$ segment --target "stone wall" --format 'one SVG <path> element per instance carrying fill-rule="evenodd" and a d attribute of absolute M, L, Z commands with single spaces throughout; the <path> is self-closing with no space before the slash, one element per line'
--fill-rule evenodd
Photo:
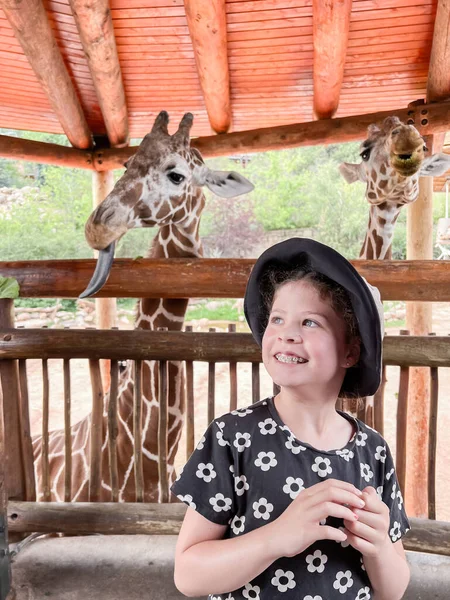
<path fill-rule="evenodd" d="M 275 244 L 293 237 L 305 237 L 315 239 L 317 234 L 317 230 L 313 228 L 300 228 L 296 229 L 281 229 L 264 232 L 259 241 L 248 254 L 246 258 L 251 258 L 259 256 L 263 251 Z"/>

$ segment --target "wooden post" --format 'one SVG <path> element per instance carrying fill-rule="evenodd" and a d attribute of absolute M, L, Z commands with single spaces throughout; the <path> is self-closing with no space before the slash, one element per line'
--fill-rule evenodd
<path fill-rule="evenodd" d="M 406 488 L 405 500 L 407 512 L 412 516 L 426 518 L 428 514 L 427 476 L 428 472 L 428 425 L 430 396 L 429 369 L 421 367 L 414 367 L 410 369 L 408 409 Z M 431 259 L 433 254 L 432 244 L 433 228 L 432 214 L 433 202 L 433 178 L 419 178 L 419 196 L 416 201 L 408 206 L 407 219 L 408 223 L 407 234 L 407 259 L 413 260 L 426 259 Z M 426 335 L 431 332 L 432 322 L 432 304 L 425 302 L 408 302 L 406 310 L 406 326 L 412 335 Z M 432 149 L 432 140 L 426 140 L 427 146 Z"/>
<path fill-rule="evenodd" d="M 100 329 L 110 329 L 116 325 L 117 305 L 116 298 L 95 298 L 96 316 L 96 326 Z M 93 202 L 93 207 L 96 208 L 107 196 L 112 190 L 114 186 L 113 171 L 105 171 L 103 172 L 93 172 L 92 180 Z M 101 366 L 101 373 L 104 392 L 108 391 L 110 387 L 110 361 L 106 360 L 102 360 L 100 364 Z M 96 250 L 94 255 L 99 256 Z"/>
<path fill-rule="evenodd" d="M 8 552 L 8 528 L 7 517 L 8 495 L 6 477 L 6 466 L 4 461 L 0 459 L 0 597 L 5 599 L 10 590 L 11 574 Z M 6 449 L 4 424 L 3 417 L 4 410 L 2 389 L 0 385 L 0 456 L 5 456 Z"/>
<path fill-rule="evenodd" d="M 5 432 L 5 443 L 4 454 L 6 465 L 6 482 L 9 498 L 17 500 L 25 500 L 26 496 L 21 437 L 20 414 L 20 390 L 18 364 L 16 360 L 0 360 L 0 376 L 3 394 L 3 417 Z M 14 303 L 12 299 L 0 299 L 0 329 L 14 329 Z M 2 333 L 2 341 L 11 340 L 12 333 Z"/>

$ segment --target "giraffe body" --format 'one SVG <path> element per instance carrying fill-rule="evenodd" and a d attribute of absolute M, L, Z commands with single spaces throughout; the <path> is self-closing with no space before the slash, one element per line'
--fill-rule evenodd
<path fill-rule="evenodd" d="M 189 133 L 193 118 L 189 112 L 184 116 L 176 133 L 171 136 L 168 132 L 168 114 L 163 111 L 156 119 L 151 132 L 144 139 L 136 154 L 128 161 L 125 172 L 112 191 L 90 216 L 86 224 L 86 238 L 91 246 L 101 251 L 132 228 L 158 226 L 159 230 L 153 242 L 150 254 L 151 258 L 197 258 L 202 256 L 202 248 L 199 232 L 200 217 L 206 202 L 201 187 L 206 186 L 219 196 L 232 197 L 251 191 L 254 187 L 245 178 L 234 172 L 211 171 L 205 164 L 199 152 L 190 148 Z M 145 502 L 158 502 L 161 496 L 158 468 L 158 375 L 155 361 L 144 361 L 142 371 L 142 444 Z M 119 482 L 119 501 L 135 501 L 133 410 L 134 383 L 132 365 L 128 363 L 119 380 L 117 454 Z M 167 467 L 169 483 L 174 477 L 174 461 L 184 421 L 185 406 L 184 391 L 184 375 L 180 362 L 168 362 L 168 444 Z M 189 299 L 160 299 L 142 298 L 137 305 L 135 327 L 150 330 L 165 327 L 171 330 L 181 330 Z M 72 501 L 85 501 L 89 500 L 89 477 L 91 414 L 71 427 L 72 449 Z M 50 432 L 49 445 L 49 458 L 51 501 L 64 500 L 64 430 Z M 106 394 L 104 401 L 102 436 L 102 468 L 101 501 L 111 501 L 111 487 L 109 471 L 107 416 L 109 398 Z M 42 459 L 42 436 L 34 436 L 33 441 L 38 500 L 43 500 Z"/>

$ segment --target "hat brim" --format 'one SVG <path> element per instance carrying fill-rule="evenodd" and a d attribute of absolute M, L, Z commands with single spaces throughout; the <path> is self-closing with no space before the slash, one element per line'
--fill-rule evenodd
<path fill-rule="evenodd" d="M 382 338 L 380 318 L 376 304 L 369 287 L 350 262 L 335 250 L 314 240 L 303 238 L 292 238 L 275 245 L 264 252 L 255 263 L 247 284 L 244 301 L 244 313 L 255 340 L 261 346 L 265 326 L 266 310 L 261 291 L 262 279 L 270 266 L 292 269 L 294 265 L 300 269 L 307 268 L 324 275 L 342 286 L 348 293 L 358 324 L 361 341 L 360 356 L 357 365 L 347 370 L 342 387 L 341 392 L 350 395 L 358 397 L 373 395 L 380 385 L 382 361 Z"/>

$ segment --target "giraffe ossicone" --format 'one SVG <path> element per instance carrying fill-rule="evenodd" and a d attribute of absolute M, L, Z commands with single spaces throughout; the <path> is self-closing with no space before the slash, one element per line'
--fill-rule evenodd
<path fill-rule="evenodd" d="M 362 142 L 360 149 L 361 163 L 356 164 L 344 163 L 340 164 L 340 172 L 349 184 L 359 180 L 366 183 L 365 197 L 370 206 L 369 221 L 365 238 L 360 254 L 360 258 L 369 259 L 390 259 L 392 255 L 392 244 L 395 223 L 403 206 L 416 200 L 419 192 L 418 179 L 422 176 L 440 176 L 450 168 L 450 155 L 439 153 L 426 157 L 427 150 L 423 138 L 414 126 L 403 124 L 397 117 L 393 116 L 385 119 L 380 127 L 374 124 L 369 126 L 367 139 Z"/>
<path fill-rule="evenodd" d="M 254 185 L 236 172 L 210 170 L 205 164 L 198 150 L 190 147 L 189 135 L 193 117 L 189 112 L 182 118 L 178 130 L 171 136 L 168 131 L 168 114 L 163 111 L 156 118 L 151 132 L 145 137 L 136 153 L 127 163 L 125 172 L 105 200 L 93 211 L 86 224 L 86 238 L 91 246 L 101 251 L 118 241 L 128 230 L 139 227 L 159 227 L 150 251 L 151 258 L 190 258 L 201 257 L 203 253 L 199 232 L 200 219 L 205 203 L 202 187 L 207 187 L 219 196 L 231 197 L 251 191 Z M 161 484 L 159 480 L 158 451 L 159 379 L 157 365 L 152 361 L 142 361 L 142 448 L 144 479 L 144 502 L 156 502 L 161 500 Z M 118 501 L 136 501 L 134 470 L 133 400 L 134 390 L 133 365 L 129 362 L 120 370 L 117 408 L 118 412 L 117 436 Z M 184 376 L 181 362 L 168 361 L 168 416 L 167 471 L 169 483 L 175 479 L 174 462 L 184 422 L 185 409 Z M 183 325 L 188 299 L 143 298 L 138 302 L 135 325 L 138 329 L 155 330 L 161 327 L 180 331 Z M 89 497 L 91 415 L 71 426 L 72 463 L 72 488 L 70 496 L 73 501 L 87 501 Z M 50 432 L 49 440 L 49 464 L 51 500 L 60 501 L 64 500 L 64 430 Z M 109 467 L 107 422 L 109 398 L 105 395 L 102 428 L 101 501 L 110 501 L 112 497 Z M 42 457 L 42 435 L 33 438 L 38 501 L 44 499 L 44 489 Z"/>

